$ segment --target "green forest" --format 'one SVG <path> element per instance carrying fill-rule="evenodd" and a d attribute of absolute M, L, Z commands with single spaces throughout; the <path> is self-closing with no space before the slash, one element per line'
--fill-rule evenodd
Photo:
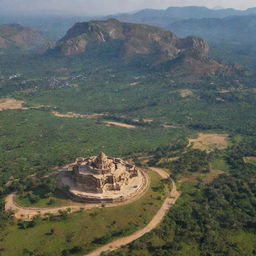
<path fill-rule="evenodd" d="M 141 168 L 158 167 L 168 171 L 177 184 L 182 196 L 168 213 L 159 227 L 131 244 L 119 250 L 103 255 L 134 256 L 188 256 L 256 256 L 256 166 L 254 160 L 256 156 L 256 89 L 254 72 L 246 68 L 239 73 L 220 73 L 197 77 L 186 77 L 182 72 L 171 73 L 162 67 L 148 67 L 142 59 L 134 59 L 130 64 L 110 54 L 106 48 L 100 56 L 98 52 L 74 57 L 58 57 L 47 54 L 1 54 L 0 60 L 0 256 L 55 256 L 82 255 L 119 237 L 128 235 L 146 225 L 152 216 L 160 206 L 166 195 L 163 189 L 171 184 L 164 184 L 158 176 L 151 173 L 152 185 L 145 197 L 134 203 L 132 207 L 105 208 L 73 213 L 61 212 L 59 217 L 51 216 L 38 217 L 30 221 L 19 221 L 14 219 L 13 212 L 6 212 L 4 199 L 8 194 L 18 191 L 21 195 L 17 200 L 24 206 L 44 206 L 48 207 L 65 205 L 61 192 L 57 190 L 53 180 L 44 176 L 82 156 L 91 156 L 103 151 L 108 155 L 132 160 Z M 208 151 L 195 148 L 189 142 L 191 138 L 197 138 L 199 133 L 208 134 L 227 134 L 227 145 L 220 149 L 217 144 Z M 14 99 L 24 101 L 23 107 L 18 109 L 1 109 L 3 99 Z M 113 122 L 131 125 L 130 129 L 108 124 Z M 10 246 L 19 236 L 22 237 L 15 247 Z M 98 233 L 94 231 L 99 218 L 100 220 Z M 41 251 L 44 242 L 49 245 Z M 115 211 L 119 215 L 115 221 Z M 82 239 L 89 234 L 86 240 Z"/>

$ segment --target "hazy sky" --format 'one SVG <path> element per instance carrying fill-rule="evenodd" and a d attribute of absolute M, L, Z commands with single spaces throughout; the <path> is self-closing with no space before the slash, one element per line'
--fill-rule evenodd
<path fill-rule="evenodd" d="M 87 15 L 95 15 L 110 14 L 120 12 L 125 12 L 137 10 L 145 8 L 152 8 L 159 9 L 166 8 L 170 6 L 184 6 L 193 5 L 206 6 L 212 8 L 216 6 L 221 6 L 227 8 L 231 7 L 238 9 L 245 9 L 251 7 L 256 7 L 256 0 L 0 0 L 0 10 L 7 13 L 11 12 L 24 14 L 28 12 L 39 13 L 45 12 L 47 13 L 51 13 Z"/>

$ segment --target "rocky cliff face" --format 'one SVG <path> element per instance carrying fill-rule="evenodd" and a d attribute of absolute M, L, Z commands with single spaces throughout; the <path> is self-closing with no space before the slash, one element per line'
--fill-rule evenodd
<path fill-rule="evenodd" d="M 112 50 L 117 51 L 116 55 L 127 62 L 134 57 L 143 56 L 153 56 L 151 65 L 156 65 L 168 62 L 174 65 L 186 68 L 193 72 L 193 62 L 194 60 L 197 66 L 195 72 L 202 70 L 202 72 L 216 72 L 222 65 L 208 58 L 209 47 L 205 40 L 195 37 L 189 37 L 182 39 L 179 38 L 174 34 L 156 27 L 145 25 L 119 22 L 118 20 L 112 19 L 104 21 L 94 21 L 75 24 L 67 33 L 64 38 L 57 43 L 55 50 L 61 55 L 68 56 L 89 52 L 91 47 L 99 47 L 104 44 L 108 44 L 112 42 L 118 42 L 121 46 Z M 198 67 L 202 64 L 202 68 Z"/>
<path fill-rule="evenodd" d="M 8 49 L 17 48 L 25 50 L 31 49 L 35 47 L 45 45 L 46 41 L 42 35 L 38 32 L 26 27 L 16 24 L 11 24 L 9 25 L 1 25 L 0 28 L 0 49 Z"/>

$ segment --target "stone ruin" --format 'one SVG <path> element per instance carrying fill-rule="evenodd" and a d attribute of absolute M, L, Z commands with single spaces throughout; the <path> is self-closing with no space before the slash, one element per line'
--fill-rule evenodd
<path fill-rule="evenodd" d="M 89 192 L 102 193 L 105 191 L 120 190 L 123 185 L 129 183 L 129 180 L 134 177 L 138 176 L 138 171 L 136 167 L 118 158 L 107 157 L 102 151 L 97 157 L 82 158 L 78 158 L 74 167 L 73 168 L 73 178 L 79 189 Z"/>
<path fill-rule="evenodd" d="M 135 166 L 119 158 L 109 157 L 102 152 L 98 156 L 94 156 L 86 158 L 81 157 L 76 159 L 75 163 L 72 166 L 72 170 L 65 173 L 61 178 L 61 183 L 70 187 L 69 192 L 73 199 L 80 201 L 97 202 L 95 201 L 107 202 L 122 201 L 135 195 L 146 185 L 146 175 Z"/>

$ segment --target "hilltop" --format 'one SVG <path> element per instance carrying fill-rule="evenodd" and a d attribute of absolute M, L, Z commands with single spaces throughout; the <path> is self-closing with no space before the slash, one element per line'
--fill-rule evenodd
<path fill-rule="evenodd" d="M 6 25 L 1 25 L 0 28 L 0 49 L 16 49 L 27 50 L 32 49 L 45 44 L 46 42 L 45 38 L 43 37 L 41 33 L 28 27 L 25 27 L 18 24 L 8 24 Z"/>
<path fill-rule="evenodd" d="M 164 68 L 168 68 L 171 70 L 188 71 L 201 74 L 214 73 L 226 67 L 220 63 L 211 59 L 208 57 L 209 47 L 206 41 L 200 38 L 190 36 L 182 39 L 177 37 L 174 33 L 167 31 L 157 27 L 146 25 L 121 22 L 115 19 L 109 19 L 105 21 L 96 21 L 76 23 L 57 44 L 53 52 L 62 56 L 70 56 L 94 53 L 101 57 L 106 52 L 125 63 L 140 59 L 142 59 L 146 65 L 153 66 L 158 66 L 165 63 Z"/>

